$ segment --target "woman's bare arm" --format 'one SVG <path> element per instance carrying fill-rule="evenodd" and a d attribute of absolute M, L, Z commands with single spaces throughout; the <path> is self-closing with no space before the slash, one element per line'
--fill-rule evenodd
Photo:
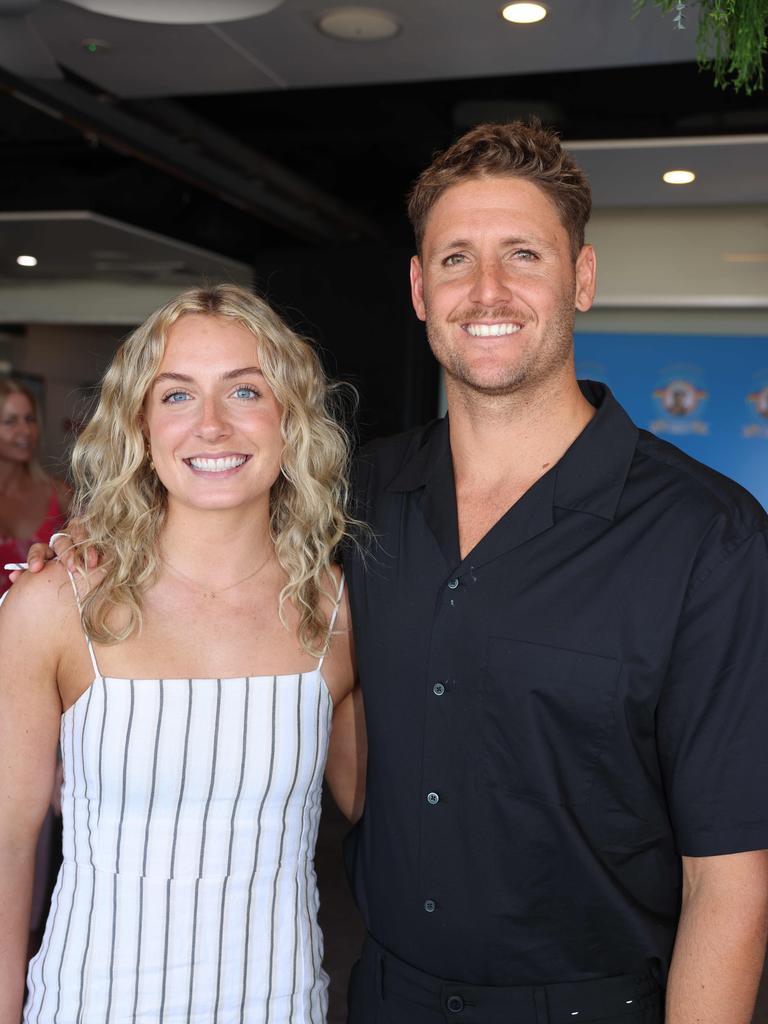
<path fill-rule="evenodd" d="M 63 572 L 57 565 L 39 577 L 25 577 L 0 607 L 0 797 L 0 1024 L 18 1024 L 22 1009 L 36 840 L 50 800 L 56 766 L 56 751 L 61 711 L 56 672 L 66 616 L 60 594 Z"/>
<path fill-rule="evenodd" d="M 364 806 L 367 757 L 367 741 L 361 688 L 357 685 L 337 706 L 334 712 L 326 772 L 326 780 L 337 805 L 344 815 L 354 824 L 361 817 Z"/>
<path fill-rule="evenodd" d="M 335 703 L 325 777 L 337 806 L 350 821 L 357 821 L 361 815 L 364 802 L 367 747 L 362 695 L 357 679 L 356 664 L 348 594 L 345 588 L 331 645 L 324 663 L 324 674 L 330 684 Z"/>

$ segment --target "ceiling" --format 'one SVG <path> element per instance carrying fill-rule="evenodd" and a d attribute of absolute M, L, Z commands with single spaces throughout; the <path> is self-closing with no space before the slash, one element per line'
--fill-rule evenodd
<path fill-rule="evenodd" d="M 500 0 L 377 0 L 360 6 L 387 8 L 401 25 L 394 39 L 373 43 L 336 41 L 317 32 L 316 18 L 330 6 L 322 0 L 287 0 L 268 13 L 246 20 L 185 26 L 142 23 L 95 14 L 62 0 L 28 0 L 31 10 L 12 38 L 0 28 L 0 206 L 19 231 L 19 214 L 82 210 L 129 226 L 130 244 L 92 245 L 77 217 L 55 219 L 50 252 L 78 252 L 71 269 L 82 275 L 120 272 L 93 251 L 128 251 L 134 274 L 144 258 L 150 273 L 178 275 L 178 255 L 157 256 L 157 238 L 142 251 L 135 229 L 146 229 L 171 241 L 254 266 L 264 252 L 299 247 L 337 249 L 358 243 L 409 246 L 402 195 L 433 153 L 474 122 L 535 114 L 558 127 L 590 175 L 597 207 L 723 206 L 768 203 L 768 99 L 764 93 L 747 96 L 719 90 L 694 66 L 695 24 L 682 32 L 650 5 L 632 19 L 633 0 L 549 0 L 550 16 L 538 26 L 514 27 L 499 17 Z M 8 217 L 0 227 L 0 278 L 18 272 L 7 263 L 22 240 L 7 233 Z M 663 186 L 659 174 L 673 165 L 695 168 L 698 181 L 687 187 Z M 82 44 L 89 38 L 109 44 L 91 54 Z M 37 219 L 38 245 L 45 235 Z"/>

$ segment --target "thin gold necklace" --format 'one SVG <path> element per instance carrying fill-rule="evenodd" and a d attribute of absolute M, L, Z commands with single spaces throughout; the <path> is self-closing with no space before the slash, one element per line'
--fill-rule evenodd
<path fill-rule="evenodd" d="M 193 579 L 182 572 L 169 563 L 166 559 L 160 556 L 160 559 L 167 568 L 177 577 L 190 585 L 204 597 L 209 598 L 214 598 L 242 584 L 257 575 L 267 564 L 273 556 L 274 552 L 270 551 L 265 559 L 259 566 L 244 577 L 225 587 L 215 590 L 203 588 L 199 582 Z"/>

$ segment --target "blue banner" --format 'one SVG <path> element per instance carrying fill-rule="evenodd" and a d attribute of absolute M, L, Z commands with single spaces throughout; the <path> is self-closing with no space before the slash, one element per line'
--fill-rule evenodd
<path fill-rule="evenodd" d="M 575 341 L 577 376 L 602 381 L 608 385 L 636 424 L 675 444 L 695 458 L 741 483 L 768 509 L 768 337 L 576 333 Z"/>

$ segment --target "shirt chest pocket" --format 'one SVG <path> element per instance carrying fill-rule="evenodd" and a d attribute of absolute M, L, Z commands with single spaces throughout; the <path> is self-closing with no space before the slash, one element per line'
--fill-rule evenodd
<path fill-rule="evenodd" d="M 489 638 L 486 664 L 483 676 L 483 780 L 487 785 L 542 801 L 564 805 L 577 805 L 587 803 L 599 764 L 613 726 L 615 695 L 621 662 L 607 657 L 500 637 Z"/>

